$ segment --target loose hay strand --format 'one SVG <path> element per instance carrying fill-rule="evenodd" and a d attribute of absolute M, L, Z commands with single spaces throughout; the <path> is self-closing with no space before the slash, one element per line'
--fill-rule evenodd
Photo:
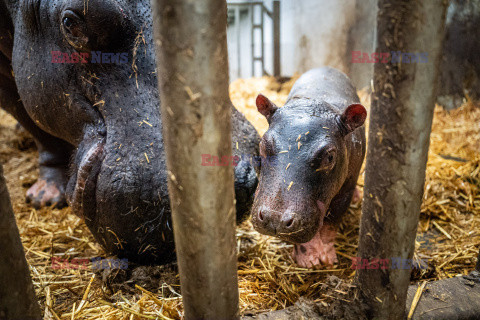
<path fill-rule="evenodd" d="M 425 287 L 427 283 L 427 281 L 424 281 L 417 289 L 408 314 L 407 319 L 411 319 L 412 318 L 415 311 L 417 305 L 423 293 Z"/>

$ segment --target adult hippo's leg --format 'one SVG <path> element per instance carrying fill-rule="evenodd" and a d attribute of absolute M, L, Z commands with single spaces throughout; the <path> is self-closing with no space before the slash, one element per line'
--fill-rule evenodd
<path fill-rule="evenodd" d="M 67 180 L 67 174 L 69 160 L 72 148 L 69 144 L 61 140 L 50 135 L 36 126 L 26 111 L 17 93 L 16 87 L 9 71 L 9 64 L 4 56 L 0 53 L 0 81 L 0 106 L 13 116 L 22 126 L 25 129 L 33 135 L 39 152 L 39 178 L 27 192 L 27 202 L 31 202 L 35 208 L 53 205 L 60 208 L 66 206 L 65 195 L 65 188 Z"/>
<path fill-rule="evenodd" d="M 37 147 L 39 151 L 39 178 L 28 190 L 26 196 L 27 203 L 32 203 L 35 208 L 39 208 L 45 206 L 55 205 L 58 209 L 66 206 L 65 189 L 67 182 L 67 175 L 69 155 L 69 151 L 70 147 L 63 142 L 56 139 L 49 140 L 52 142 L 57 140 L 58 144 L 54 145 L 40 143 L 37 138 L 35 139 Z"/>

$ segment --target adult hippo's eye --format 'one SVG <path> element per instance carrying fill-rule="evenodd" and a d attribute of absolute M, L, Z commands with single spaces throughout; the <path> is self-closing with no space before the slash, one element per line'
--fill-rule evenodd
<path fill-rule="evenodd" d="M 335 165 L 337 157 L 337 152 L 335 147 L 331 147 L 329 148 L 325 148 L 319 151 L 315 156 L 315 158 L 313 162 L 312 161 L 312 166 L 314 167 L 316 172 L 323 171 L 329 171 L 333 169 Z"/>
<path fill-rule="evenodd" d="M 87 48 L 88 40 L 86 26 L 84 22 L 78 15 L 71 11 L 67 9 L 62 16 L 61 29 L 68 43 L 72 46 L 77 50 L 86 50 Z"/>
<path fill-rule="evenodd" d="M 63 24 L 65 28 L 66 29 L 70 31 L 71 31 L 71 29 L 74 25 L 74 20 L 68 17 L 65 17 L 63 20 Z"/>

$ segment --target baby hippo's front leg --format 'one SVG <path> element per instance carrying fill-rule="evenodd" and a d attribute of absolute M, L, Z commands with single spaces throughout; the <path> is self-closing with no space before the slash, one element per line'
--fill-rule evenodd
<path fill-rule="evenodd" d="M 336 234 L 336 227 L 329 223 L 326 222 L 318 231 L 313 238 L 313 239 L 306 243 L 294 245 L 293 258 L 300 267 L 307 268 L 317 268 L 323 265 L 331 266 L 338 262 L 338 261 L 334 245 Z"/>

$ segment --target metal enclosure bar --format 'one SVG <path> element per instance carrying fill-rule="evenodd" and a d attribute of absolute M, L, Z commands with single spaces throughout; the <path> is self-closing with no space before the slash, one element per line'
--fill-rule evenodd
<path fill-rule="evenodd" d="M 252 35 L 251 39 L 252 53 L 252 76 L 255 76 L 255 70 L 256 62 L 260 62 L 262 75 L 266 75 L 265 67 L 264 52 L 264 12 L 265 8 L 263 4 L 252 4 L 251 9 L 252 14 L 251 17 Z M 256 44 L 255 40 L 256 36 L 255 31 L 259 29 L 260 35 L 260 56 L 256 56 Z M 256 14 L 255 8 L 259 8 L 260 12 L 260 20 L 258 24 L 256 21 L 255 12 Z"/>
<path fill-rule="evenodd" d="M 237 76 L 241 78 L 241 52 L 241 35 L 242 31 L 240 25 L 240 8 L 247 8 L 250 25 L 249 27 L 251 52 L 251 77 L 257 76 L 256 72 L 256 65 L 259 63 L 261 67 L 261 74 L 258 76 L 268 75 L 265 66 L 265 14 L 272 20 L 272 68 L 274 76 L 281 76 L 280 43 L 280 0 L 273 0 L 273 10 L 268 9 L 263 2 L 258 1 L 254 2 L 229 2 L 228 6 L 234 9 L 235 36 L 237 42 L 236 46 L 237 62 L 238 67 Z M 257 36 L 259 40 L 257 44 Z"/>
<path fill-rule="evenodd" d="M 273 3 L 273 34 L 274 38 L 273 51 L 273 75 L 278 78 L 281 74 L 281 70 L 280 41 L 280 1 L 276 0 Z"/>
<path fill-rule="evenodd" d="M 241 39 L 240 18 L 240 7 L 236 5 L 235 10 L 235 28 L 236 38 L 237 44 L 236 42 L 237 62 L 237 77 L 240 78 L 241 76 Z"/>

